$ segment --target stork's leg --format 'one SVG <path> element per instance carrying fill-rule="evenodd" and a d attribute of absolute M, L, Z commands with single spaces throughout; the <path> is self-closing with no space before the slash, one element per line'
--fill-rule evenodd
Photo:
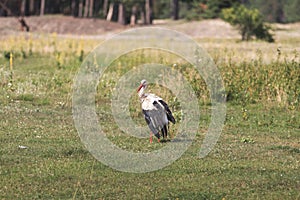
<path fill-rule="evenodd" d="M 170 139 L 174 137 L 174 135 L 172 134 L 168 137 L 170 137 Z M 167 130 L 171 130 L 169 128 L 169 124 L 168 122 L 167 129 Z"/>
<path fill-rule="evenodd" d="M 168 130 L 166 125 L 164 127 L 165 133 L 166 139 L 168 135 Z"/>
<path fill-rule="evenodd" d="M 167 128 L 165 124 L 162 129 L 161 130 L 161 131 L 163 135 L 163 139 L 166 139 L 167 137 Z"/>
<path fill-rule="evenodd" d="M 150 145 L 153 141 L 152 136 L 152 132 L 150 132 Z"/>
<path fill-rule="evenodd" d="M 164 140 L 165 138 L 165 133 L 163 128 L 162 127 L 161 131 L 163 138 Z"/>
<path fill-rule="evenodd" d="M 160 135 L 158 131 L 155 135 L 157 137 L 158 141 L 159 143 L 160 141 Z"/>

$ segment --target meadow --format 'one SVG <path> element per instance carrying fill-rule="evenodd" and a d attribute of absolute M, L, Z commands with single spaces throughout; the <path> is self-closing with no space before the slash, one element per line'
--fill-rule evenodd
<path fill-rule="evenodd" d="M 271 45 L 260 41 L 242 42 L 232 39 L 199 38 L 195 40 L 212 56 L 222 75 L 225 86 L 227 99 L 227 112 L 223 132 L 212 152 L 204 158 L 199 159 L 198 152 L 210 122 L 211 108 L 209 93 L 201 77 L 188 63 L 180 62 L 181 71 L 191 84 L 199 101 L 201 116 L 195 140 L 181 158 L 163 169 L 146 173 L 125 173 L 110 168 L 95 159 L 82 143 L 75 128 L 72 113 L 72 92 L 73 80 L 85 56 L 103 40 L 80 37 L 76 38 L 60 37 L 55 34 L 45 35 L 24 34 L 1 39 L 0 72 L 0 164 L 0 199 L 7 199 L 300 199 L 300 75 L 299 38 L 281 38 Z M 123 149 L 146 152 L 161 148 L 166 144 L 155 142 L 149 145 L 149 138 L 139 139 L 122 134 L 115 123 L 110 110 L 110 98 L 118 78 L 133 67 L 141 64 L 156 61 L 172 68 L 174 61 L 171 55 L 141 51 L 137 51 L 119 58 L 113 62 L 98 86 L 96 98 L 97 113 L 111 140 Z M 168 101 L 179 123 L 181 106 L 171 92 L 156 84 L 151 84 L 150 89 Z M 131 116 L 138 123 L 145 123 L 134 91 L 130 105 Z M 170 129 L 175 132 L 177 125 Z"/>

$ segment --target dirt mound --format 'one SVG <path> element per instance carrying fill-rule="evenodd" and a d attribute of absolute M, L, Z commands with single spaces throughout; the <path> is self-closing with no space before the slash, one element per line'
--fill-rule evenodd
<path fill-rule="evenodd" d="M 55 33 L 59 34 L 86 35 L 99 35 L 107 33 L 113 31 L 121 31 L 127 27 L 120 25 L 120 24 L 99 19 L 77 18 L 66 16 L 48 16 L 40 17 L 34 16 L 32 17 L 26 17 L 25 20 L 29 26 L 31 32 L 40 33 Z M 17 18 L 9 17 L 2 17 L 0 20 L 0 35 L 17 34 L 20 30 L 20 24 Z"/>
<path fill-rule="evenodd" d="M 124 26 L 114 22 L 110 22 L 100 19 L 76 18 L 68 16 L 56 15 L 47 15 L 42 17 L 34 16 L 24 18 L 30 28 L 30 31 L 36 34 L 45 33 L 55 33 L 69 37 L 85 36 L 86 37 L 105 37 L 113 33 L 119 32 L 123 30 L 131 28 L 131 26 Z M 240 35 L 237 30 L 233 28 L 230 24 L 219 19 L 212 19 L 210 20 L 194 21 L 188 22 L 184 20 L 172 21 L 174 20 L 154 20 L 154 26 L 168 28 L 182 32 L 194 38 L 240 38 Z M 0 17 L 0 36 L 5 37 L 11 35 L 18 35 L 20 32 L 20 24 L 17 18 L 9 17 Z M 275 31 L 276 38 L 299 37 L 300 35 L 300 23 L 286 25 L 272 24 Z"/>
<path fill-rule="evenodd" d="M 26 17 L 25 20 L 29 26 L 31 32 L 38 33 L 56 33 L 62 35 L 88 35 L 92 36 L 103 35 L 119 32 L 126 29 L 131 28 L 130 26 L 124 26 L 114 22 L 109 22 L 105 20 L 99 19 L 77 18 L 72 17 L 68 16 L 54 15 L 48 15 L 50 16 L 37 17 L 39 16 Z M 154 26 L 164 27 L 183 32 L 193 37 L 218 37 L 224 38 L 238 37 L 237 31 L 232 28 L 229 24 L 220 20 L 207 20 L 201 21 L 187 22 L 183 20 L 176 21 L 168 20 L 154 20 Z M 0 20 L 0 34 L 1 36 L 18 34 L 20 31 L 20 25 L 17 18 L 9 17 L 2 17 Z"/>
<path fill-rule="evenodd" d="M 231 26 L 230 24 L 219 19 L 208 19 L 210 20 L 194 21 L 189 22 L 183 21 L 173 22 L 171 21 L 164 26 L 187 34 L 193 37 L 204 38 L 236 38 L 240 37 L 238 31 Z"/>

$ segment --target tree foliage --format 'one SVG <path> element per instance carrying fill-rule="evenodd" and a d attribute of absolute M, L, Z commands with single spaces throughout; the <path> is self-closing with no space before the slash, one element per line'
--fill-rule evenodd
<path fill-rule="evenodd" d="M 269 22 L 278 22 L 283 23 L 300 21 L 300 0 L 100 0 L 28 0 L 0 0 L 0 16 L 24 16 L 46 14 L 58 14 L 71 15 L 75 17 L 89 17 L 107 19 L 108 9 L 113 7 L 113 11 L 111 20 L 118 21 L 118 9 L 122 8 L 124 17 L 121 21 L 129 24 L 134 14 L 136 19 L 140 19 L 141 22 L 146 21 L 147 10 L 154 19 L 170 18 L 174 19 L 183 18 L 193 20 L 212 18 L 216 18 L 220 17 L 223 9 L 231 8 L 240 5 L 244 5 L 248 8 L 257 8 L 262 14 L 264 19 Z M 150 6 L 150 9 L 146 9 L 147 2 Z M 122 3 L 122 7 L 118 5 Z"/>
<path fill-rule="evenodd" d="M 285 22 L 295 22 L 300 21 L 300 0 L 287 0 L 285 5 L 284 6 L 283 10 L 285 15 Z"/>
<path fill-rule="evenodd" d="M 220 16 L 222 9 L 229 8 L 241 2 L 238 0 L 209 0 L 205 3 L 207 6 L 207 8 L 204 13 L 204 17 L 207 18 L 215 18 L 220 17 Z"/>
<path fill-rule="evenodd" d="M 264 17 L 265 20 L 269 22 L 273 22 L 286 23 L 300 21 L 300 11 L 299 13 L 300 7 L 300 0 L 248 0 L 247 6 L 252 8 L 256 8 L 261 12 Z"/>
<path fill-rule="evenodd" d="M 250 0 L 250 7 L 252 8 L 256 8 L 264 15 L 264 19 L 269 22 L 285 22 L 283 9 L 284 3 L 284 1 L 280 0 L 263 0 L 265 1 L 259 0 Z"/>
<path fill-rule="evenodd" d="M 244 6 L 244 5 L 240 5 L 235 7 L 224 9 L 222 11 L 222 18 L 226 21 L 230 23 L 232 25 L 237 27 L 241 34 L 242 38 L 242 40 L 247 40 L 247 41 L 253 38 L 254 35 L 257 39 L 259 39 L 264 40 L 270 42 L 274 42 L 273 36 L 270 32 L 271 29 L 270 26 L 266 25 L 263 19 L 263 17 L 261 13 L 256 9 L 249 9 Z"/>
<path fill-rule="evenodd" d="M 220 17 L 220 16 L 222 9 L 227 8 L 229 8 L 235 5 L 240 3 L 240 0 L 195 0 L 187 3 L 191 4 L 190 5 L 190 11 L 187 13 L 186 18 L 189 20 L 196 20 L 204 18 L 205 19 L 213 18 L 217 18 Z"/>

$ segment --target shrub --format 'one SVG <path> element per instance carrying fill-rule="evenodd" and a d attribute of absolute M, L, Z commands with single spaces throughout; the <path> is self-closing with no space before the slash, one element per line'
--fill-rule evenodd
<path fill-rule="evenodd" d="M 259 39 L 264 40 L 270 42 L 274 42 L 274 40 L 272 34 L 270 33 L 271 27 L 265 24 L 263 18 L 262 14 L 256 9 L 249 9 L 242 5 L 238 5 L 240 6 L 224 9 L 222 11 L 222 18 L 226 21 L 230 23 L 232 25 L 237 27 L 241 34 L 242 38 L 242 40 L 246 40 L 247 41 L 253 38 L 254 35 L 257 39 Z"/>

